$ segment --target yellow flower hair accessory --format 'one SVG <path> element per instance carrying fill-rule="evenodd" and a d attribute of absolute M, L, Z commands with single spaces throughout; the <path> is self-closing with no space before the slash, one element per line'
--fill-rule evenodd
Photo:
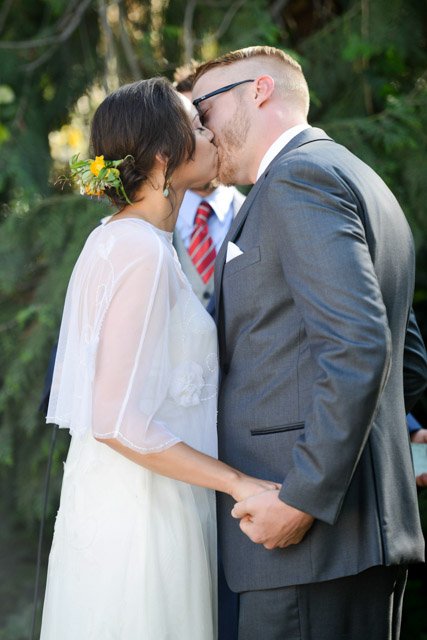
<path fill-rule="evenodd" d="M 80 193 L 83 195 L 91 195 L 100 196 L 104 195 L 106 187 L 115 188 L 118 194 L 122 193 L 128 204 L 132 204 L 129 200 L 125 192 L 120 176 L 120 172 L 117 166 L 129 158 L 134 159 L 132 155 L 128 155 L 122 159 L 114 161 L 105 161 L 103 155 L 96 156 L 95 160 L 91 159 L 83 160 L 78 160 L 79 154 L 75 154 L 69 161 L 70 169 L 70 173 L 68 177 L 62 177 L 56 182 L 68 182 L 66 181 L 76 182 L 80 187 Z"/>

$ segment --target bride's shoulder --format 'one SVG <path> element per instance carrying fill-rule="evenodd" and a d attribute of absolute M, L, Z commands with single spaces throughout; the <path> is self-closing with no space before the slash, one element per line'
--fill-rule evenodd
<path fill-rule="evenodd" d="M 164 249 L 164 245 L 159 236 L 151 225 L 140 220 L 134 219 L 122 219 L 105 223 L 96 230 L 92 248 L 99 257 L 114 261 L 118 259 L 121 261 L 130 262 L 139 261 L 143 262 L 150 261 L 163 255 Z"/>

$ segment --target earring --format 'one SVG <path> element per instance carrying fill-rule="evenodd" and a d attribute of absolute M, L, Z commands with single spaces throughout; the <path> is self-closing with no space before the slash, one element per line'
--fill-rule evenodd
<path fill-rule="evenodd" d="M 163 192 L 164 197 L 167 198 L 169 194 L 169 188 L 171 184 L 171 177 L 170 177 L 166 180 L 165 187 L 165 188 Z"/>

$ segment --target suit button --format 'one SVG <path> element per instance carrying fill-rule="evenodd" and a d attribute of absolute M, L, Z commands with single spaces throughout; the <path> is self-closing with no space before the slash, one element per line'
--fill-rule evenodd
<path fill-rule="evenodd" d="M 203 294 L 203 298 L 207 300 L 211 298 L 211 294 L 209 292 L 205 291 Z"/>
<path fill-rule="evenodd" d="M 223 374 L 226 375 L 228 374 L 230 370 L 230 366 L 229 363 L 224 363 L 222 367 Z"/>

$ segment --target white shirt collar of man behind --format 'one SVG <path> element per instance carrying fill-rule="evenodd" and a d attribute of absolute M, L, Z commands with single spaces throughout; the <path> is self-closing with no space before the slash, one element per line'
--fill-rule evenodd
<path fill-rule="evenodd" d="M 229 210 L 233 200 L 234 194 L 234 188 L 222 186 L 206 196 L 202 196 L 190 190 L 186 191 L 179 215 L 179 218 L 193 228 L 197 209 L 201 202 L 205 201 L 209 203 L 221 223 Z"/>
<path fill-rule="evenodd" d="M 297 125 L 287 130 L 279 136 L 273 144 L 269 148 L 262 159 L 259 167 L 256 180 L 258 180 L 265 171 L 271 162 L 288 143 L 298 134 L 306 129 L 311 127 L 308 123 Z"/>

